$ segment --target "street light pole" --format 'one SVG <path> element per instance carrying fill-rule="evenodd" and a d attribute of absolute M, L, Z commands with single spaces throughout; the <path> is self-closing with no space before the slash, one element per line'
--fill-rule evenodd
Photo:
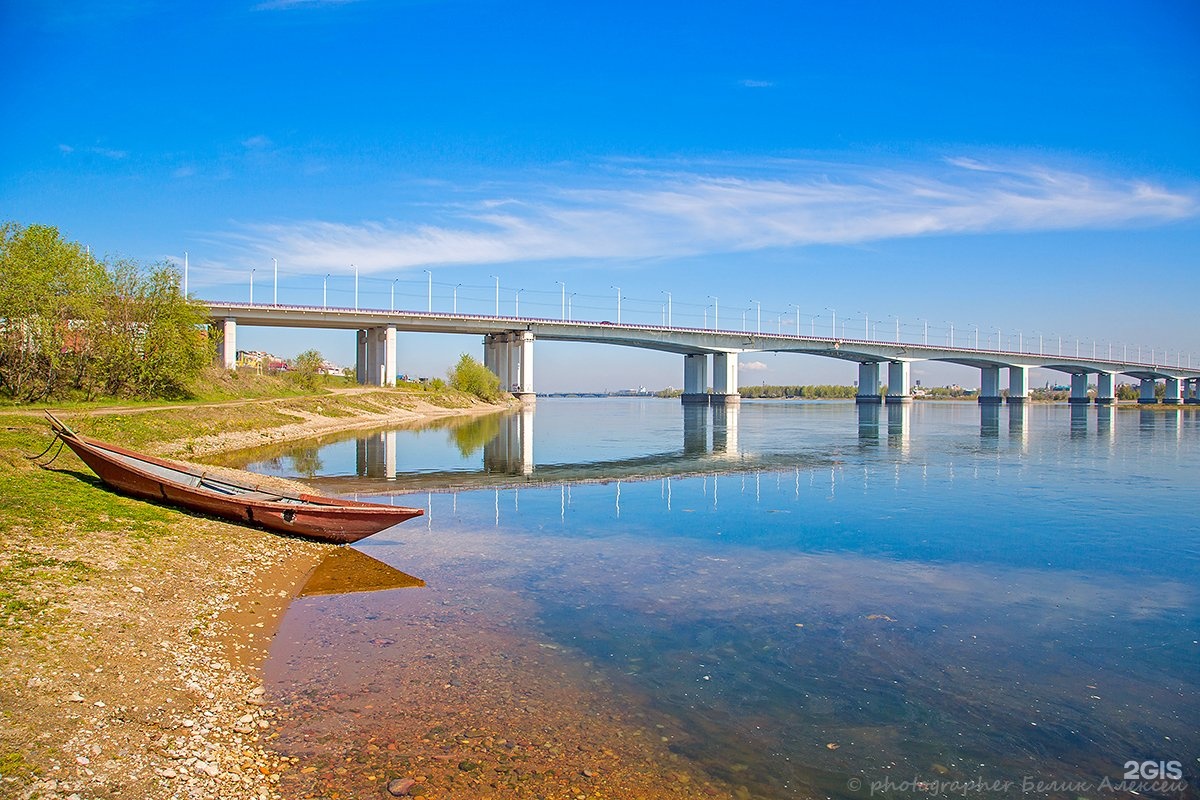
<path fill-rule="evenodd" d="M 327 282 L 331 274 L 327 273 L 323 280 L 323 309 L 327 307 Z"/>
<path fill-rule="evenodd" d="M 495 316 L 499 317 L 500 313 L 499 309 L 500 299 L 500 280 L 498 276 L 490 276 L 496 281 L 495 288 Z"/>
<path fill-rule="evenodd" d="M 463 284 L 459 283 L 453 288 L 452 313 L 457 314 L 457 289 Z"/>
<path fill-rule="evenodd" d="M 867 311 L 861 311 L 857 313 L 861 313 L 864 314 L 864 340 L 870 340 L 870 330 L 869 315 Z"/>
<path fill-rule="evenodd" d="M 525 289 L 516 289 L 514 297 L 514 317 L 520 318 L 519 309 L 519 295 Z"/>
<path fill-rule="evenodd" d="M 800 307 L 795 304 L 788 304 L 796 311 L 796 336 L 800 337 L 801 334 L 800 329 L 801 318 Z"/>
<path fill-rule="evenodd" d="M 621 288 L 617 286 L 611 286 L 609 287 L 616 290 L 616 320 L 617 324 L 621 324 Z"/>
<path fill-rule="evenodd" d="M 709 296 L 709 299 L 713 299 L 714 305 L 713 330 L 717 330 L 719 327 L 719 298 L 715 296 Z"/>
<path fill-rule="evenodd" d="M 274 269 L 274 280 L 273 301 L 273 305 L 278 305 L 278 295 L 277 291 L 278 287 L 278 262 L 276 258 L 272 258 Z"/>
<path fill-rule="evenodd" d="M 832 322 L 831 326 L 832 330 L 832 338 L 837 338 L 836 314 L 836 310 L 832 308 L 826 307 L 825 311 L 826 310 L 830 311 L 832 315 Z"/>
<path fill-rule="evenodd" d="M 752 300 L 751 302 L 755 303 L 757 307 L 757 311 L 756 332 L 761 335 L 761 302 L 756 300 Z"/>
<path fill-rule="evenodd" d="M 249 291 L 249 302 L 252 306 L 254 301 L 253 299 L 254 277 L 255 270 L 253 267 L 250 272 Z"/>
<path fill-rule="evenodd" d="M 358 271 L 356 266 L 352 264 L 352 267 L 354 271 L 354 310 L 359 311 L 359 288 Z"/>
<path fill-rule="evenodd" d="M 672 318 L 672 297 L 671 292 L 662 289 L 659 293 L 667 295 L 666 316 L 666 327 L 672 327 L 673 323 Z"/>
<path fill-rule="evenodd" d="M 428 278 L 427 301 L 427 313 L 432 313 L 432 274 L 431 270 L 426 269 L 422 270 L 427 274 Z"/>
<path fill-rule="evenodd" d="M 556 281 L 561 287 L 562 294 L 561 297 L 561 308 L 560 317 L 564 322 L 566 319 L 566 300 L 565 283 L 561 281 Z"/>
<path fill-rule="evenodd" d="M 391 282 L 390 297 L 390 310 L 394 312 L 394 293 L 396 282 L 398 281 L 398 277 Z"/>

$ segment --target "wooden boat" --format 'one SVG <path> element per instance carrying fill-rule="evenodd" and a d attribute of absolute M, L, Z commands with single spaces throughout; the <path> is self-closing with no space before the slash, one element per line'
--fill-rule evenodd
<path fill-rule="evenodd" d="M 424 513 L 423 509 L 375 504 L 307 494 L 290 495 L 213 476 L 195 468 L 146 455 L 80 435 L 48 413 L 53 431 L 104 483 L 121 493 L 165 503 L 286 534 L 332 543 L 351 543 Z"/>

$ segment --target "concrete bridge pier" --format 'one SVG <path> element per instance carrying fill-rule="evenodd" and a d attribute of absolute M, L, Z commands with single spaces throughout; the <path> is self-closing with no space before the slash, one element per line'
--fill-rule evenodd
<path fill-rule="evenodd" d="M 1028 385 L 1028 378 L 1029 368 L 1021 366 L 1009 366 L 1009 389 L 1007 398 L 1007 402 L 1011 404 L 1022 404 L 1027 402 L 1029 394 Z"/>
<path fill-rule="evenodd" d="M 236 335 L 237 324 L 235 318 L 227 318 L 215 321 L 214 326 L 219 341 L 216 354 L 216 363 L 224 369 L 236 370 L 237 364 L 237 354 Z"/>
<path fill-rule="evenodd" d="M 882 403 L 883 399 L 880 393 L 880 362 L 860 362 L 859 367 L 858 389 L 856 397 L 856 405 L 878 405 Z"/>
<path fill-rule="evenodd" d="M 888 365 L 888 394 L 886 398 L 886 404 L 906 404 L 912 402 L 910 383 L 910 361 L 891 361 Z"/>
<path fill-rule="evenodd" d="M 998 405 L 1003 403 L 1003 398 L 1000 393 L 1000 366 L 983 366 L 981 370 L 981 381 L 978 401 L 980 405 Z"/>
<path fill-rule="evenodd" d="M 1187 404 L 1200 404 L 1200 379 L 1191 379 L 1187 381 L 1188 389 L 1186 393 L 1184 401 Z"/>
<path fill-rule="evenodd" d="M 710 401 L 714 406 L 739 404 L 741 399 L 738 387 L 738 353 L 715 353 L 712 358 L 713 362 L 713 391 Z"/>
<path fill-rule="evenodd" d="M 1096 405 L 1111 405 L 1117 402 L 1115 390 L 1115 377 L 1114 373 L 1102 372 L 1097 375 L 1097 390 L 1095 401 Z"/>
<path fill-rule="evenodd" d="M 1071 378 L 1071 385 L 1069 403 L 1075 405 L 1081 405 L 1089 403 L 1088 390 L 1088 383 L 1089 373 L 1072 373 Z"/>
<path fill-rule="evenodd" d="M 1157 404 L 1156 391 L 1156 380 L 1153 378 L 1142 378 L 1140 384 L 1139 396 L 1138 403 L 1144 405 Z"/>
<path fill-rule="evenodd" d="M 356 331 L 356 353 L 355 370 L 356 382 L 359 384 L 366 384 L 369 379 L 367 372 L 367 366 L 369 363 L 369 331 L 361 329 Z"/>
<path fill-rule="evenodd" d="M 530 331 L 516 331 L 518 332 L 490 334 L 484 337 L 484 366 L 498 377 L 501 390 L 513 394 L 524 403 L 532 403 L 536 401 L 533 379 L 533 354 L 534 334 Z"/>
<path fill-rule="evenodd" d="M 683 404 L 692 405 L 705 405 L 709 404 L 708 385 L 708 358 L 706 354 L 700 353 L 689 353 L 684 356 L 684 385 L 681 400 Z"/>
<path fill-rule="evenodd" d="M 1165 392 L 1163 400 L 1163 404 L 1177 405 L 1182 403 L 1181 386 L 1181 380 L 1176 378 L 1167 378 L 1165 382 Z"/>

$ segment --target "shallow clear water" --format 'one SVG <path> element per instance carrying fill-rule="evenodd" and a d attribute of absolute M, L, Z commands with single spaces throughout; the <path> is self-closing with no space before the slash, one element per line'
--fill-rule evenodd
<path fill-rule="evenodd" d="M 1200 412 L 1037 407 L 988 409 L 963 402 L 863 409 L 848 403 L 744 402 L 740 409 L 696 412 L 671 400 L 540 400 L 535 411 L 434 430 L 388 432 L 280 453 L 249 465 L 258 471 L 314 477 L 323 490 L 427 508 L 427 515 L 359 543 L 360 550 L 423 579 L 428 603 L 450 597 L 564 648 L 565 653 L 602 671 L 613 690 L 689 731 L 671 747 L 715 776 L 765 797 L 866 796 L 884 779 L 1015 781 L 1015 788 L 988 794 L 1021 796 L 1021 779 L 1091 782 L 1120 779 L 1127 760 L 1179 761 L 1194 778 L 1200 741 Z M 321 629 L 320 671 L 337 671 L 339 629 L 357 638 L 387 624 L 398 603 L 426 602 L 383 591 L 337 607 L 339 624 Z M 294 641 L 298 619 L 313 626 L 337 598 L 308 598 L 290 611 Z M 302 647 L 267 669 L 304 674 Z"/>

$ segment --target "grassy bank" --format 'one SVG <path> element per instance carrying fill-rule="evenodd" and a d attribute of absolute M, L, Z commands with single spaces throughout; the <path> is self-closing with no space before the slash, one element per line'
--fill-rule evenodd
<path fill-rule="evenodd" d="M 239 665 L 229 654 L 245 648 L 245 636 L 264 638 L 289 597 L 289 580 L 297 583 L 329 547 L 274 535 L 119 496 L 106 490 L 67 449 L 45 470 L 24 457 L 42 451 L 51 439 L 35 408 L 0 410 L 0 731 L 0 797 L 263 796 L 293 764 L 256 745 L 271 733 L 271 712 L 257 701 L 255 665 Z M 498 410 L 446 389 L 440 392 L 332 388 L 304 396 L 247 380 L 257 397 L 198 398 L 187 403 L 112 406 L 103 402 L 54 408 L 56 415 L 82 432 L 152 452 L 186 455 L 237 446 L 347 427 Z M 228 624 L 231 610 L 259 619 L 258 634 Z"/>

